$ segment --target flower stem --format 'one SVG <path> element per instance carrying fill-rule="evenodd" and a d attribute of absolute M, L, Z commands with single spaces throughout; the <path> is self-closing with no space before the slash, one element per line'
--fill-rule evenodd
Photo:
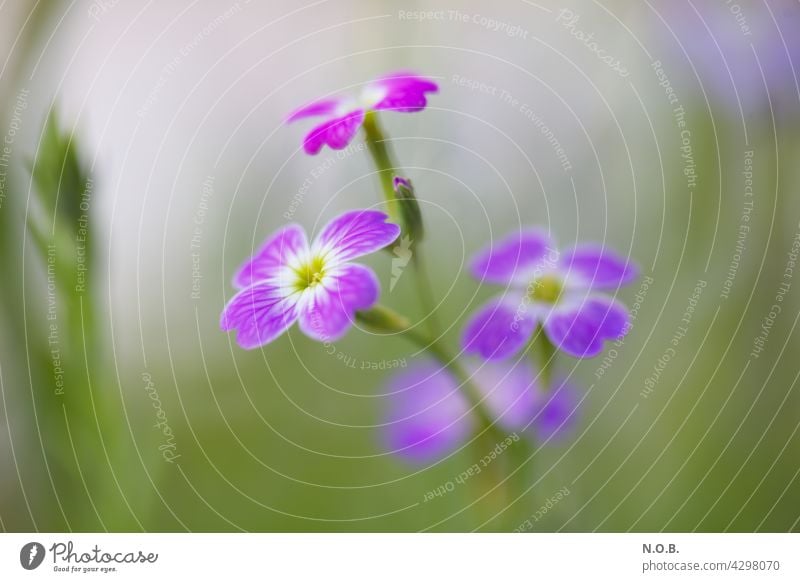
<path fill-rule="evenodd" d="M 539 384 L 540 390 L 544 393 L 549 392 L 552 387 L 552 369 L 555 362 L 556 348 L 549 339 L 541 325 L 534 334 L 530 346 L 530 353 L 535 365 L 539 370 L 541 381 Z"/>
<path fill-rule="evenodd" d="M 403 335 L 435 357 L 440 364 L 453 374 L 459 383 L 462 391 L 469 401 L 484 429 L 493 430 L 494 424 L 484 406 L 480 392 L 471 380 L 469 375 L 457 361 L 440 343 L 432 340 L 410 327 Z"/>
<path fill-rule="evenodd" d="M 486 408 L 481 393 L 467 372 L 439 341 L 433 340 L 413 326 L 409 320 L 386 307 L 379 305 L 369 310 L 356 312 L 356 319 L 364 325 L 377 331 L 400 333 L 434 358 L 455 377 L 459 384 L 460 391 L 467 399 L 479 422 L 479 426 L 471 445 L 474 449 L 476 459 L 480 459 L 498 443 L 505 439 L 506 435 L 494 421 Z M 509 458 L 492 464 L 486 467 L 486 479 L 480 479 L 483 493 L 476 501 L 476 509 L 481 514 L 480 521 L 484 523 L 497 520 L 502 530 L 509 531 L 515 527 L 514 514 L 506 505 L 512 501 L 511 491 L 518 487 L 523 492 L 526 474 L 521 467 L 517 471 L 516 479 L 503 476 L 511 474 L 509 463 L 513 462 L 519 454 L 509 453 Z M 528 452 L 524 444 L 520 447 L 524 456 Z"/>
<path fill-rule="evenodd" d="M 395 190 L 394 179 L 398 166 L 388 145 L 388 141 L 379 123 L 376 112 L 370 111 L 365 114 L 363 125 L 366 136 L 365 140 L 380 178 L 381 186 L 387 205 L 387 211 L 391 219 L 401 225 L 406 235 L 413 237 L 416 247 L 421 243 L 422 228 L 415 229 L 404 216 L 399 207 L 399 201 Z M 415 272 L 417 292 L 420 303 L 425 314 L 428 328 L 432 336 L 436 338 L 440 337 L 440 327 L 435 312 L 436 303 L 433 296 L 431 284 L 424 266 L 421 254 L 415 249 L 412 256 L 413 267 Z M 415 205 L 417 200 L 411 200 Z"/>
<path fill-rule="evenodd" d="M 366 136 L 365 141 L 378 172 L 382 190 L 387 204 L 387 211 L 392 220 L 399 222 L 400 218 L 394 189 L 393 180 L 397 166 L 394 161 L 386 139 L 378 121 L 377 113 L 370 111 L 365 114 L 363 125 Z"/>
<path fill-rule="evenodd" d="M 462 394 L 466 397 L 479 421 L 479 426 L 471 445 L 476 459 L 480 459 L 506 436 L 492 419 L 485 407 L 481 394 L 466 371 L 439 342 L 432 341 L 411 327 L 403 335 L 428 352 L 457 379 Z M 492 463 L 485 468 L 485 478 L 480 480 L 482 493 L 475 502 L 475 509 L 482 515 L 480 519 L 482 523 L 497 521 L 500 531 L 510 531 L 514 526 L 512 522 L 514 513 L 509 510 L 508 505 L 512 500 L 510 491 L 515 486 L 511 479 L 503 476 L 511 474 L 506 465 L 510 458 L 503 461 Z"/>
<path fill-rule="evenodd" d="M 382 306 L 377 306 L 369 310 L 355 313 L 358 321 L 374 329 L 400 333 L 432 356 L 458 380 L 460 390 L 468 400 L 480 424 L 474 443 L 479 459 L 486 441 L 500 442 L 505 437 L 486 409 L 481 393 L 472 381 L 468 373 L 440 342 L 441 330 L 435 311 L 436 303 L 421 253 L 415 248 L 412 258 L 416 287 L 420 304 L 425 314 L 429 336 L 413 327 L 408 319 Z M 400 184 L 406 190 L 396 191 L 394 180 L 398 166 L 395 162 L 375 112 L 366 112 L 363 124 L 366 143 L 378 173 L 390 218 L 401 226 L 404 235 L 411 238 L 418 247 L 424 231 L 422 219 L 412 185 L 407 180 Z M 504 514 L 504 521 L 511 517 L 504 504 L 508 501 L 508 483 L 502 477 L 501 463 L 490 470 L 496 483 L 490 490 L 496 492 L 494 497 L 484 493 L 482 505 L 488 505 L 492 516 Z M 501 506 L 496 506 L 498 500 Z"/>
<path fill-rule="evenodd" d="M 414 252 L 412 256 L 416 280 L 417 293 L 424 312 L 428 329 L 432 337 L 437 338 L 441 337 L 441 329 L 436 312 L 436 302 L 434 298 L 431 283 L 424 265 L 422 255 L 418 252 Z"/>
<path fill-rule="evenodd" d="M 497 431 L 483 403 L 482 395 L 471 380 L 467 372 L 439 341 L 433 340 L 412 326 L 409 320 L 386 307 L 378 305 L 367 311 L 356 311 L 356 319 L 361 323 L 375 330 L 399 333 L 427 352 L 433 357 L 457 379 L 464 394 L 466 396 L 485 430 Z"/>

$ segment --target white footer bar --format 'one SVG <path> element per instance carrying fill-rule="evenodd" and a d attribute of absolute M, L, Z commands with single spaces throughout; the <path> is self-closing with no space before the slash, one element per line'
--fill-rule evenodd
<path fill-rule="evenodd" d="M 316 580 L 358 582 L 362 581 L 457 580 L 651 580 L 704 580 L 800 581 L 800 537 L 796 534 L 1 534 L 0 539 L 0 580 L 174 580 L 177 576 L 200 575 L 204 581 L 224 576 L 229 580 Z"/>

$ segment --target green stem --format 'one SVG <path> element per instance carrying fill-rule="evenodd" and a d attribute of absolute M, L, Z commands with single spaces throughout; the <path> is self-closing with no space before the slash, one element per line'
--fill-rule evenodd
<path fill-rule="evenodd" d="M 428 352 L 458 380 L 462 394 L 466 396 L 479 420 L 479 427 L 472 445 L 475 451 L 475 458 L 480 459 L 506 436 L 492 420 L 482 400 L 482 395 L 465 370 L 440 343 L 430 340 L 413 329 L 407 329 L 403 335 Z M 495 461 L 483 469 L 488 481 L 483 486 L 484 492 L 476 503 L 476 510 L 481 514 L 480 523 L 495 521 L 499 526 L 500 531 L 511 531 L 514 526 L 514 514 L 507 506 L 513 500 L 510 492 L 520 485 L 504 479 L 504 475 L 510 475 L 507 464 L 510 458 Z"/>
<path fill-rule="evenodd" d="M 529 348 L 535 367 L 539 369 L 541 381 L 539 385 L 540 390 L 545 393 L 549 392 L 552 387 L 552 369 L 555 362 L 556 349 L 545 333 L 542 327 L 539 327 L 533 337 Z"/>
<path fill-rule="evenodd" d="M 394 188 L 393 180 L 397 166 L 388 147 L 388 143 L 380 126 L 376 113 L 371 111 L 365 114 L 363 125 L 366 136 L 365 141 L 377 169 L 382 189 L 387 205 L 387 211 L 392 220 L 399 223 L 400 219 Z"/>
<path fill-rule="evenodd" d="M 356 318 L 361 324 L 378 331 L 398 333 L 405 337 L 433 357 L 457 379 L 461 393 L 466 397 L 479 421 L 478 431 L 473 441 L 477 459 L 481 458 L 499 442 L 506 438 L 506 434 L 494 423 L 483 401 L 483 395 L 473 382 L 469 374 L 440 342 L 432 339 L 412 325 L 408 319 L 383 306 L 379 305 L 367 311 L 356 311 Z M 481 522 L 487 522 L 502 514 L 499 520 L 501 527 L 509 531 L 516 526 L 514 514 L 505 506 L 512 501 L 511 491 L 519 489 L 521 498 L 524 490 L 526 473 L 522 469 L 518 469 L 516 478 L 504 482 L 503 473 L 510 475 L 508 463 L 519 454 L 509 453 L 509 458 L 495 461 L 487 468 L 486 475 L 492 483 L 485 489 L 495 491 L 491 495 L 484 493 L 479 508 L 482 512 Z M 524 457 L 528 451 L 523 442 L 518 453 Z M 521 437 L 519 443 L 514 443 L 513 449 L 525 439 Z M 520 466 L 523 461 L 516 459 Z"/>
<path fill-rule="evenodd" d="M 356 311 L 356 319 L 361 323 L 373 329 L 399 333 L 427 352 L 432 356 L 458 380 L 463 393 L 468 399 L 479 419 L 484 430 L 497 431 L 484 405 L 481 393 L 471 380 L 470 376 L 458 362 L 442 345 L 439 341 L 433 340 L 412 326 L 408 319 L 385 307 L 379 305 L 368 311 Z"/>
<path fill-rule="evenodd" d="M 378 120 L 377 112 L 367 112 L 363 124 L 366 136 L 366 142 L 379 176 L 382 190 L 386 201 L 388 213 L 392 220 L 401 225 L 406 235 L 415 237 L 415 245 L 421 244 L 421 230 L 416 233 L 408 231 L 413 229 L 404 218 L 398 206 L 398 199 L 395 191 L 394 180 L 398 166 L 388 146 L 388 142 Z M 440 327 L 435 312 L 436 303 L 432 292 L 432 288 L 420 253 L 415 249 L 412 260 L 415 273 L 418 298 L 425 314 L 428 328 L 433 337 L 440 337 Z"/>
<path fill-rule="evenodd" d="M 434 341 L 418 333 L 411 328 L 403 334 L 418 346 L 426 350 L 454 375 L 463 391 L 479 418 L 483 428 L 490 431 L 495 431 L 494 425 L 482 401 L 482 395 L 470 378 L 469 374 L 464 369 L 439 342 Z"/>
<path fill-rule="evenodd" d="M 416 248 L 412 255 L 418 299 L 425 314 L 430 337 L 414 328 L 407 319 L 382 306 L 376 307 L 366 312 L 356 312 L 358 321 L 381 331 L 399 332 L 433 357 L 457 379 L 461 391 L 467 398 L 480 422 L 480 427 L 474 443 L 479 459 L 485 453 L 482 448 L 487 441 L 499 442 L 505 437 L 492 420 L 483 402 L 482 394 L 474 384 L 467 372 L 440 342 L 441 330 L 435 311 L 436 305 L 432 288 L 421 254 Z M 378 174 L 390 218 L 402 227 L 404 235 L 411 237 L 418 246 L 424 233 L 421 217 L 413 191 L 413 187 L 409 187 L 410 200 L 398 195 L 395 189 L 394 179 L 398 166 L 395 162 L 375 112 L 368 112 L 365 116 L 363 125 L 366 136 L 365 140 Z M 508 485 L 503 485 L 503 476 L 495 474 L 497 495 L 502 502 L 507 499 Z M 503 522 L 512 518 L 513 513 L 504 512 L 504 507 L 496 508 L 491 496 L 483 498 L 495 515 L 502 511 L 505 515 Z M 401 203 L 414 205 L 415 212 L 410 212 L 407 206 L 400 207 Z M 499 463 L 491 467 L 491 473 L 495 473 L 501 468 Z"/>
<path fill-rule="evenodd" d="M 412 256 L 416 280 L 417 293 L 425 314 L 427 326 L 432 337 L 437 338 L 441 337 L 441 329 L 436 312 L 436 303 L 433 293 L 431 283 L 424 265 L 422 255 L 418 252 L 414 252 Z"/>

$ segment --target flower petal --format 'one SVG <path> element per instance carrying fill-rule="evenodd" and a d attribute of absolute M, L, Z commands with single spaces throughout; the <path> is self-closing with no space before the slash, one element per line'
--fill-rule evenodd
<path fill-rule="evenodd" d="M 304 140 L 304 150 L 311 155 L 316 155 L 326 145 L 335 150 L 341 150 L 347 146 L 363 123 L 364 110 L 358 109 L 324 122 L 311 130 Z"/>
<path fill-rule="evenodd" d="M 552 442 L 561 438 L 573 429 L 576 423 L 579 399 L 575 389 L 572 385 L 562 380 L 557 380 L 554 385 L 558 386 L 549 393 L 539 395 L 539 406 L 535 418 L 533 427 L 538 442 L 548 441 Z"/>
<path fill-rule="evenodd" d="M 548 338 L 558 348 L 570 355 L 580 358 L 597 356 L 602 350 L 604 340 L 615 340 L 626 334 L 629 317 L 627 309 L 612 298 L 601 295 L 595 295 L 578 299 L 566 299 L 561 303 L 557 304 L 545 318 L 543 325 Z"/>
<path fill-rule="evenodd" d="M 379 282 L 371 269 L 359 264 L 347 264 L 335 268 L 324 275 L 322 283 L 306 290 L 299 306 L 300 328 L 310 338 L 323 342 L 339 340 L 353 324 L 355 311 L 371 307 L 376 303 L 379 296 Z"/>
<path fill-rule="evenodd" d="M 577 246 L 563 254 L 559 262 L 559 268 L 564 274 L 568 285 L 575 287 L 598 289 L 615 289 L 633 282 L 638 276 L 638 268 L 632 261 L 622 257 L 613 251 L 601 245 L 593 244 L 586 244 Z"/>
<path fill-rule="evenodd" d="M 467 353 L 477 354 L 485 359 L 500 360 L 511 356 L 518 352 L 530 338 L 537 324 L 534 307 L 522 295 L 514 294 L 509 297 L 491 300 L 478 310 L 466 325 L 462 339 L 462 346 Z"/>
<path fill-rule="evenodd" d="M 437 363 L 427 362 L 415 362 L 411 367 L 392 376 L 386 387 L 388 406 L 384 436 L 387 449 L 394 454 L 410 462 L 423 463 L 440 459 L 466 441 L 472 431 L 474 420 L 470 412 L 469 403 L 460 391 L 457 380 Z"/>
<path fill-rule="evenodd" d="M 409 72 L 395 72 L 369 84 L 366 89 L 366 94 L 375 93 L 383 97 L 371 108 L 375 110 L 392 110 L 402 112 L 418 112 L 427 106 L 426 93 L 438 91 L 438 84 L 428 79 Z"/>
<path fill-rule="evenodd" d="M 537 229 L 528 229 L 513 233 L 479 251 L 472 260 L 470 270 L 475 278 L 489 283 L 506 284 L 510 283 L 527 284 L 539 275 L 555 266 L 557 252 L 552 246 L 546 233 Z"/>
<path fill-rule="evenodd" d="M 516 362 L 513 366 L 492 362 L 484 362 L 480 365 L 469 365 L 474 383 L 485 397 L 483 402 L 494 420 L 508 431 L 524 430 L 531 425 L 537 412 L 538 393 L 532 368 L 527 361 Z"/>
<path fill-rule="evenodd" d="M 291 224 L 282 228 L 265 242 L 257 254 L 240 267 L 233 280 L 233 285 L 237 288 L 242 289 L 263 280 L 276 280 L 282 267 L 291 262 L 296 262 L 298 258 L 308 254 L 308 243 L 303 228 L 296 224 Z"/>
<path fill-rule="evenodd" d="M 345 262 L 381 249 L 394 241 L 400 233 L 400 227 L 395 224 L 387 223 L 388 216 L 382 212 L 371 210 L 356 210 L 347 212 L 331 220 L 322 230 L 314 245 L 314 252 L 326 256 L 326 261 Z"/>
<path fill-rule="evenodd" d="M 267 281 L 263 281 L 239 291 L 228 303 L 221 314 L 220 326 L 223 331 L 237 330 L 236 342 L 243 348 L 252 349 L 271 342 L 286 330 L 297 318 L 297 295 L 287 295 L 276 285 Z"/>
<path fill-rule="evenodd" d="M 290 123 L 297 120 L 315 116 L 328 115 L 333 115 L 342 102 L 342 98 L 328 98 L 314 101 L 303 106 L 295 110 L 286 118 L 286 122 Z"/>

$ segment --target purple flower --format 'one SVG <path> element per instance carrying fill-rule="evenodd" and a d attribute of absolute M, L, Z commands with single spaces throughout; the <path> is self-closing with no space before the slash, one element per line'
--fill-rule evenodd
<path fill-rule="evenodd" d="M 677 82 L 680 76 L 694 89 L 707 93 L 711 99 L 728 107 L 738 116 L 740 106 L 746 117 L 752 114 L 769 114 L 770 105 L 780 114 L 790 115 L 796 119 L 798 112 L 798 92 L 795 72 L 800 60 L 800 12 L 796 0 L 774 0 L 736 4 L 712 2 L 678 2 L 674 0 L 658 0 L 651 5 L 653 14 L 649 15 L 653 28 L 649 36 L 657 43 L 658 55 L 663 62 L 665 74 Z"/>
<path fill-rule="evenodd" d="M 435 362 L 428 361 L 417 363 L 391 377 L 386 388 L 389 403 L 384 434 L 387 450 L 409 461 L 420 463 L 428 462 L 445 456 L 467 440 L 475 426 L 475 420 L 471 414 L 469 404 L 460 392 L 459 385 L 455 378 Z"/>
<path fill-rule="evenodd" d="M 327 224 L 313 243 L 309 245 L 304 230 L 296 223 L 284 227 L 266 241 L 261 250 L 241 267 L 234 278 L 233 285 L 241 290 L 228 302 L 222 313 L 220 324 L 223 331 L 237 330 L 237 343 L 247 350 L 272 342 L 298 319 L 301 331 L 311 338 L 320 341 L 333 341 L 343 336 L 351 326 L 355 311 L 369 308 L 375 304 L 379 295 L 379 283 L 371 269 L 349 261 L 380 249 L 394 241 L 401 231 L 397 225 L 386 222 L 387 216 L 381 212 L 369 210 L 357 210 L 342 214 Z"/>
<path fill-rule="evenodd" d="M 489 301 L 474 314 L 466 326 L 463 338 L 464 350 L 487 359 L 502 359 L 515 355 L 530 340 L 539 325 L 556 348 L 576 357 L 590 357 L 598 355 L 602 350 L 604 341 L 621 337 L 628 331 L 629 315 L 627 309 L 612 297 L 600 292 L 604 290 L 614 291 L 636 279 L 639 271 L 632 263 L 602 246 L 593 244 L 579 245 L 560 255 L 551 245 L 547 235 L 538 230 L 525 230 L 513 234 L 481 251 L 472 259 L 471 273 L 481 281 L 507 286 L 506 293 Z"/>
<path fill-rule="evenodd" d="M 426 463 L 442 458 L 465 443 L 477 426 L 477 420 L 456 379 L 439 364 L 424 360 L 392 376 L 387 385 L 388 410 L 384 432 L 385 446 L 394 454 L 412 463 Z M 556 439 L 572 427 L 577 403 L 574 389 L 566 383 L 555 384 L 559 387 L 546 395 L 538 389 L 532 367 L 526 362 L 520 362 L 513 367 L 491 362 L 483 362 L 479 365 L 470 366 L 473 383 L 483 395 L 482 404 L 497 425 L 509 433 L 530 434 L 543 440 Z"/>
<path fill-rule="evenodd" d="M 553 384 L 554 387 L 550 393 L 541 396 L 540 405 L 532 430 L 540 442 L 552 443 L 560 439 L 572 430 L 576 422 L 579 402 L 577 392 L 571 384 L 562 379 L 556 379 Z"/>
<path fill-rule="evenodd" d="M 304 149 L 308 154 L 315 155 L 326 145 L 336 150 L 345 148 L 351 141 L 362 124 L 366 113 L 370 111 L 389 110 L 404 112 L 415 112 L 423 110 L 427 106 L 426 93 L 438 91 L 438 86 L 432 80 L 407 72 L 394 72 L 366 85 L 357 97 L 352 96 L 328 98 L 315 101 L 296 110 L 288 116 L 287 122 L 315 116 L 324 116 L 325 120 L 312 129 L 304 140 Z"/>

